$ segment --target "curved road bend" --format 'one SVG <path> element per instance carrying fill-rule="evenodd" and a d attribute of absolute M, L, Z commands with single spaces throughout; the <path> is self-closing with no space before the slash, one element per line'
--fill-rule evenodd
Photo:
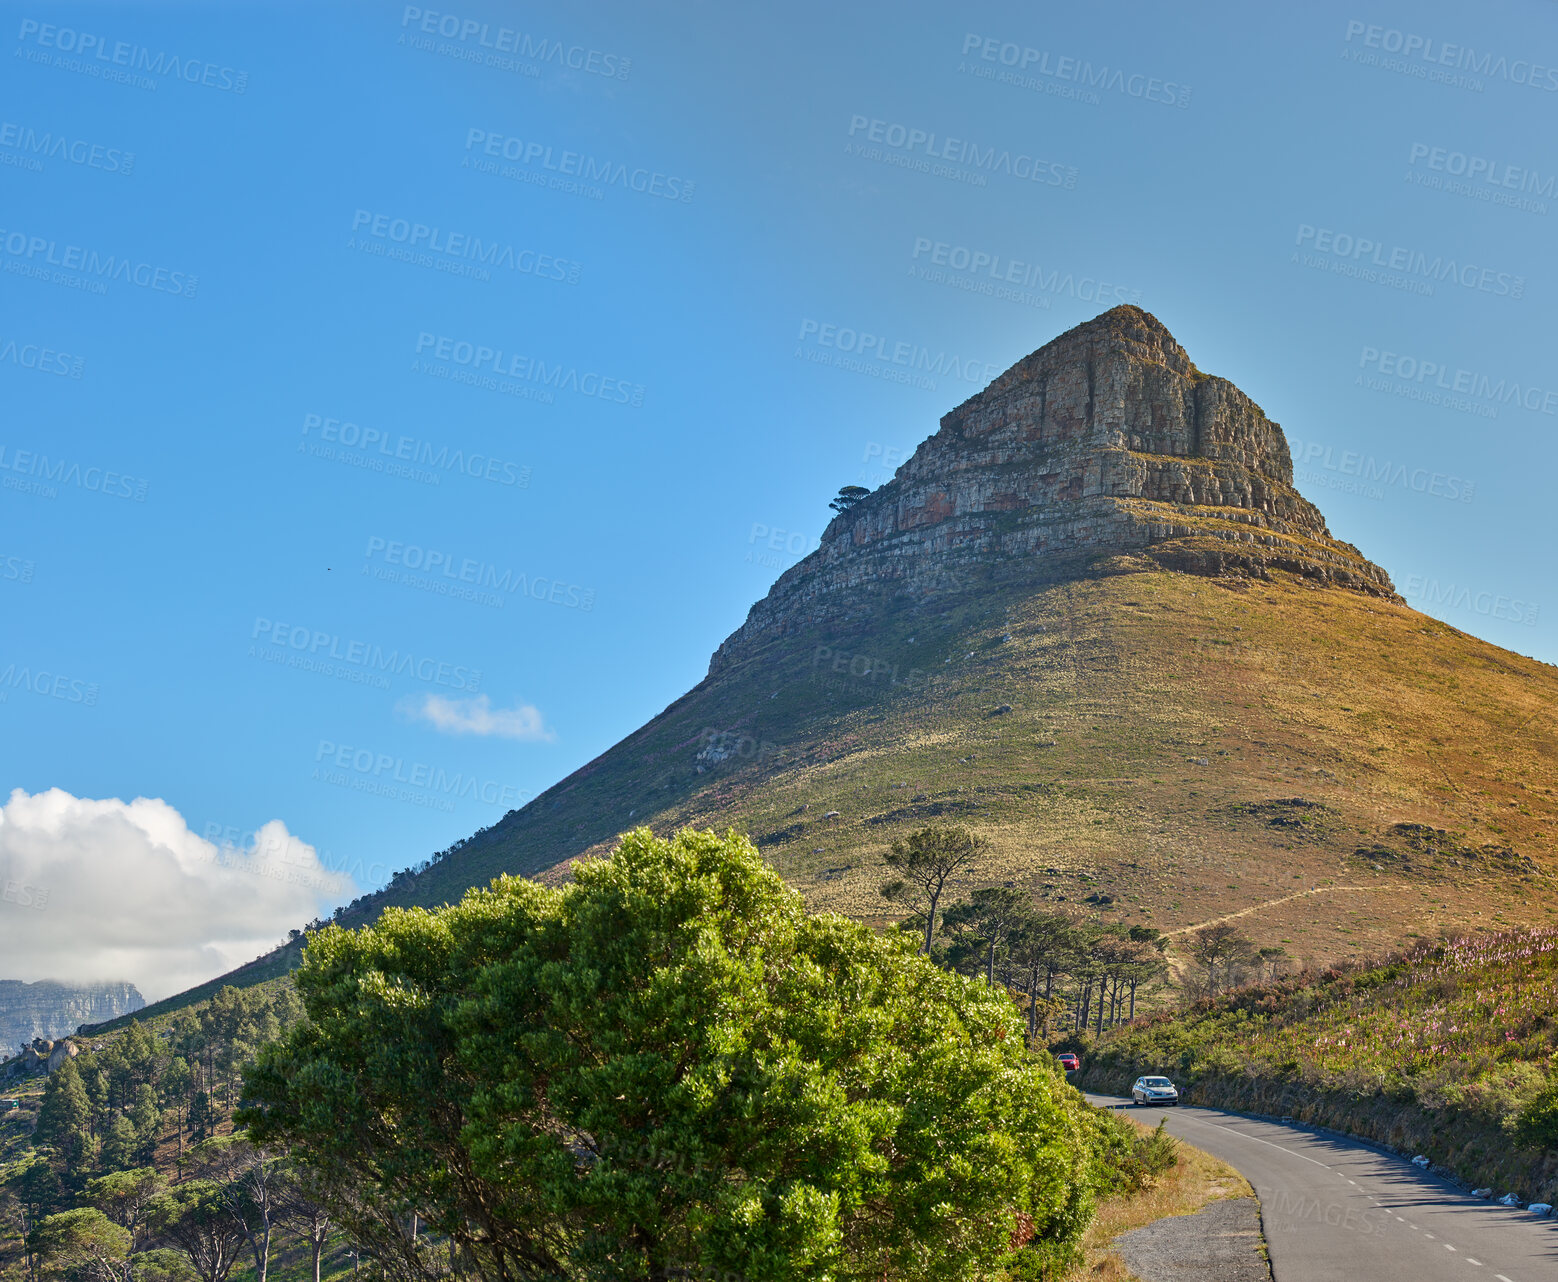
<path fill-rule="evenodd" d="M 1558 1221 L 1475 1199 L 1399 1157 L 1296 1125 L 1265 1122 L 1215 1110 L 1185 1107 L 1169 1109 L 1136 1108 L 1123 1098 L 1088 1094 L 1095 1105 L 1127 1108 L 1132 1116 L 1151 1126 L 1167 1115 L 1169 1132 L 1233 1165 L 1258 1192 L 1275 1282 L 1551 1282 L 1558 1277 Z"/>

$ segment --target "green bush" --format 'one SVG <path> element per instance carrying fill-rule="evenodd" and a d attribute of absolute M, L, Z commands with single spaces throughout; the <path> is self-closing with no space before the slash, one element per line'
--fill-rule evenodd
<path fill-rule="evenodd" d="M 1179 1141 L 1166 1131 L 1164 1118 L 1150 1135 L 1142 1136 L 1134 1124 L 1113 1110 L 1095 1110 L 1094 1122 L 1092 1183 L 1099 1196 L 1129 1194 L 1140 1190 L 1154 1178 L 1173 1168 L 1179 1160 Z"/>
<path fill-rule="evenodd" d="M 1545 1086 L 1529 1099 L 1516 1115 L 1512 1129 L 1514 1137 L 1521 1144 L 1544 1149 L 1558 1149 L 1558 1076 L 1549 1079 Z"/>
<path fill-rule="evenodd" d="M 1093 1205 L 1092 1113 L 1049 1062 L 1025 1051 L 1022 1018 L 1006 994 L 935 967 L 905 935 L 881 936 L 837 916 L 814 916 L 743 837 L 687 832 L 665 841 L 643 829 L 626 835 L 610 859 L 582 863 L 559 889 L 507 876 L 442 910 L 388 910 L 377 924 L 352 933 L 333 926 L 315 934 L 296 979 L 311 1021 L 265 1051 L 246 1079 L 246 1123 L 258 1142 L 281 1140 L 345 1192 L 331 1202 L 340 1224 L 369 1245 L 397 1213 L 413 1210 L 487 1276 L 510 1276 L 516 1259 L 535 1277 L 632 1279 L 728 1272 L 756 1282 L 879 1276 L 957 1282 L 1001 1275 L 1040 1276 L 1072 1257 Z"/>

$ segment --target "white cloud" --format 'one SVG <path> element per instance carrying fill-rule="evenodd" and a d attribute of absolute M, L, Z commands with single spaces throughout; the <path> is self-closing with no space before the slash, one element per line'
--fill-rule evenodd
<path fill-rule="evenodd" d="M 85 800 L 57 788 L 31 795 L 17 788 L 0 811 L 0 977 L 31 981 L 47 978 L 70 982 L 130 980 L 150 1002 L 211 978 L 267 952 L 288 932 L 356 893 L 352 878 L 324 868 L 312 846 L 289 833 L 282 820 L 270 820 L 241 847 L 218 846 L 192 832 L 178 811 L 160 798 Z"/>
<path fill-rule="evenodd" d="M 511 708 L 492 708 L 488 694 L 458 699 L 430 693 L 420 698 L 409 698 L 400 705 L 403 712 L 413 720 L 425 721 L 444 733 L 460 735 L 469 734 L 532 741 L 552 741 L 555 735 L 544 723 L 542 714 L 534 705 L 518 704 Z"/>

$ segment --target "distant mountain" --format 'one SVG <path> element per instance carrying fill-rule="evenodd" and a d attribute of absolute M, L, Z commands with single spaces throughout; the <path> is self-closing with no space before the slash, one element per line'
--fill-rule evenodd
<path fill-rule="evenodd" d="M 80 1025 L 105 1021 L 142 1009 L 146 1003 L 134 984 L 126 982 L 72 985 L 50 981 L 26 982 L 0 979 L 0 1058 L 14 1055 L 20 1047 L 38 1037 L 53 1039 L 75 1032 Z"/>

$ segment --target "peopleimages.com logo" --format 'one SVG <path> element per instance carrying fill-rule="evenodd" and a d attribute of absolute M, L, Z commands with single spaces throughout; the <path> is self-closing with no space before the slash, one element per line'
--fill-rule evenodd
<path fill-rule="evenodd" d="M 1542 202 L 1523 199 L 1528 196 L 1554 198 L 1558 193 L 1558 171 L 1543 172 L 1536 169 L 1421 142 L 1413 142 L 1409 149 L 1409 178 L 1420 184 L 1515 208 L 1544 212 L 1546 207 Z"/>
<path fill-rule="evenodd" d="M 495 806 L 516 806 L 525 803 L 528 795 L 514 785 L 412 761 L 386 753 L 320 739 L 316 749 L 314 779 L 416 804 L 440 803 L 435 808 L 452 809 L 454 801 L 465 799 Z M 341 772 L 332 778 L 330 770 Z"/>
<path fill-rule="evenodd" d="M 689 203 L 692 199 L 697 184 L 683 177 L 567 149 L 544 143 L 473 127 L 467 130 L 465 166 L 472 163 L 470 153 L 476 152 L 478 170 L 483 166 L 480 157 L 493 158 L 486 172 L 501 172 L 490 166 L 500 159 L 600 188 L 613 187 L 678 203 Z M 544 175 L 536 174 L 535 178 L 545 181 Z"/>
<path fill-rule="evenodd" d="M 463 49 L 433 48 L 429 43 L 421 46 L 442 53 L 456 53 L 465 60 L 516 70 L 508 54 L 535 64 L 551 64 L 560 70 L 573 70 L 612 79 L 628 80 L 632 60 L 619 54 L 503 26 L 495 27 L 486 22 L 446 12 L 405 5 L 401 21 L 402 30 L 459 42 L 470 47 Z"/>
<path fill-rule="evenodd" d="M 492 269 L 502 269 L 544 280 L 578 284 L 583 266 L 574 260 L 477 236 L 463 231 L 453 231 L 406 218 L 360 209 L 353 213 L 348 249 L 382 245 L 385 256 L 421 266 L 431 266 L 455 275 L 468 275 L 480 280 L 490 279 Z"/>
<path fill-rule="evenodd" d="M 4 120 L 0 125 L 0 148 L 15 151 L 25 163 L 22 167 L 43 171 L 42 159 L 60 160 L 80 166 L 126 175 L 132 174 L 135 158 L 134 153 L 51 130 L 40 131 L 32 127 Z"/>
<path fill-rule="evenodd" d="M 49 237 L 13 230 L 0 229 L 0 248 L 8 258 L 3 267 L 9 272 L 82 289 L 89 293 L 106 294 L 109 282 L 117 281 L 156 292 L 189 298 L 196 297 L 199 277 L 149 262 L 69 243 L 63 244 Z"/>
<path fill-rule="evenodd" d="M 537 392 L 552 394 L 566 391 L 612 403 L 642 407 L 646 387 L 620 378 L 606 376 L 559 362 L 551 363 L 533 356 L 450 336 L 421 332 L 417 337 L 415 350 L 423 365 L 433 361 L 446 362 L 469 376 L 455 380 L 498 389 L 499 380 L 512 380 Z"/>
<path fill-rule="evenodd" d="M 84 371 L 84 359 L 80 356 L 56 350 L 40 344 L 18 341 L 12 338 L 0 339 L 0 363 L 8 363 L 37 372 L 63 377 L 80 379 Z"/>
<path fill-rule="evenodd" d="M 1381 284 L 1390 285 L 1421 294 L 1433 294 L 1434 282 L 1448 282 L 1469 290 L 1514 298 L 1523 297 L 1525 281 L 1523 275 L 1500 271 L 1440 253 L 1432 254 L 1404 246 L 1388 246 L 1380 240 L 1307 224 L 1298 225 L 1292 261 Z M 1297 249 L 1312 250 L 1301 257 Z"/>
<path fill-rule="evenodd" d="M 858 149 L 869 143 L 898 154 L 908 162 L 903 166 L 931 173 L 935 162 L 944 162 L 971 176 L 1001 175 L 1042 185 L 1072 189 L 1077 185 L 1078 169 L 1040 158 L 1035 155 L 939 134 L 933 131 L 854 113 L 850 119 L 848 134 L 857 149 L 855 153 L 874 159 L 883 158 Z"/>
<path fill-rule="evenodd" d="M 1080 275 L 1029 261 L 1007 257 L 993 251 L 915 237 L 909 271 L 912 277 L 986 296 L 1048 308 L 1051 296 L 1068 296 L 1085 302 L 1114 303 L 1140 303 L 1141 291 L 1111 282 L 1102 276 Z"/>
<path fill-rule="evenodd" d="M 1497 417 L 1498 407 L 1514 405 L 1529 411 L 1558 417 L 1558 392 L 1512 378 L 1498 378 L 1437 361 L 1366 346 L 1361 351 L 1359 368 L 1398 381 L 1377 390 L 1393 390 L 1397 395 L 1476 413 L 1484 417 Z M 1360 373 L 1355 381 L 1373 387 L 1376 380 L 1367 380 Z"/>
<path fill-rule="evenodd" d="M 1558 92 L 1558 68 L 1524 58 L 1514 58 L 1394 28 L 1389 28 L 1355 19 L 1347 22 L 1343 55 L 1353 61 L 1377 65 L 1414 76 L 1481 90 L 1481 84 L 1449 74 L 1443 69 L 1506 82 L 1547 92 Z M 1373 50 L 1399 57 L 1399 66 L 1366 51 Z"/>
<path fill-rule="evenodd" d="M 46 909 L 50 891 L 49 887 L 37 887 L 10 879 L 4 881 L 0 894 L 0 901 L 20 907 L 30 907 L 41 911 Z"/>
<path fill-rule="evenodd" d="M 935 351 L 910 341 L 894 339 L 864 330 L 803 318 L 800 327 L 794 356 L 932 390 L 936 387 L 933 376 L 968 382 L 980 388 L 986 385 L 1003 371 L 994 363 L 967 358 L 954 353 Z"/>
<path fill-rule="evenodd" d="M 1408 575 L 1402 588 L 1402 596 L 1425 605 L 1464 610 L 1484 616 L 1531 626 L 1538 621 L 1540 606 L 1535 603 L 1484 590 L 1474 590 L 1465 586 L 1441 582 L 1436 578 L 1413 573 Z"/>
<path fill-rule="evenodd" d="M 33 450 L 13 449 L 0 442 L 0 473 L 16 473 L 20 477 L 0 476 L 0 484 L 6 488 L 39 494 L 47 498 L 57 498 L 58 486 L 76 487 L 92 493 L 144 502 L 147 494 L 148 481 L 96 466 L 83 467 L 80 463 L 62 458 L 52 458 Z"/>
<path fill-rule="evenodd" d="M 1067 55 L 1052 55 L 1049 51 L 969 32 L 963 38 L 962 56 L 975 59 L 968 69 L 980 77 L 1066 97 L 1083 97 L 1092 104 L 1100 101 L 1097 89 L 1144 101 L 1182 108 L 1188 107 L 1192 92 L 1190 87 L 1168 80 L 1102 65 L 1095 67 L 1089 60 Z M 1043 77 L 1061 84 L 1049 84 L 1032 77 Z M 1061 92 L 1072 85 L 1077 89 L 1070 93 Z M 992 65 L 981 68 L 979 62 Z"/>
<path fill-rule="evenodd" d="M 594 609 L 596 590 L 544 576 L 533 576 L 485 562 L 378 536 L 369 536 L 362 574 L 410 587 L 502 608 L 505 592 L 588 612 Z"/>
<path fill-rule="evenodd" d="M 1476 482 L 1464 478 L 1401 462 L 1382 461 L 1356 450 L 1338 450 L 1318 442 L 1305 442 L 1291 436 L 1290 443 L 1295 479 L 1372 499 L 1382 499 L 1387 486 L 1453 501 L 1470 502 L 1475 497 Z"/>
<path fill-rule="evenodd" d="M 0 701 L 4 700 L 6 692 L 10 690 L 22 690 L 44 697 L 51 697 L 62 701 L 92 706 L 97 703 L 100 688 L 98 684 L 54 672 L 46 668 L 33 669 L 32 665 L 9 662 L 0 672 Z"/>
<path fill-rule="evenodd" d="M 387 689 L 389 674 L 472 693 L 478 693 L 482 672 L 478 669 L 433 658 L 409 648 L 387 648 L 380 644 L 346 637 L 330 632 L 256 616 L 250 639 L 262 643 L 257 654 L 255 646 L 250 648 L 251 657 L 268 657 L 262 648 L 267 644 L 296 662 L 289 664 L 334 675 L 331 668 L 342 665 L 363 671 L 364 679 Z"/>
<path fill-rule="evenodd" d="M 139 45 L 32 19 L 23 19 L 18 34 L 19 42 L 76 56 L 70 59 L 53 57 L 54 65 L 109 80 L 125 80 L 154 89 L 156 84 L 129 73 L 146 72 L 241 95 L 247 88 L 248 73 L 202 59 L 152 50 Z M 28 59 L 50 58 L 46 53 Z"/>
<path fill-rule="evenodd" d="M 435 482 L 440 474 L 459 474 L 505 486 L 529 488 L 531 468 L 475 451 L 467 451 L 404 435 L 394 435 L 384 430 L 310 412 L 304 416 L 302 435 L 312 448 L 313 441 L 362 452 L 361 456 L 335 455 L 339 458 L 366 457 L 372 470 L 385 470 L 393 464 L 402 464 L 409 468 L 433 469 Z"/>

